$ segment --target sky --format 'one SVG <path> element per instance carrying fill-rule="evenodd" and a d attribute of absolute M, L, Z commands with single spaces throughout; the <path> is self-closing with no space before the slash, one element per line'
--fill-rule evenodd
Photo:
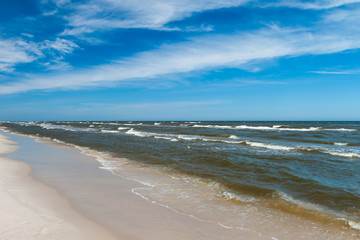
<path fill-rule="evenodd" d="M 353 121 L 360 120 L 360 0 L 122 0 L 2 0 L 0 10 L 0 121 L 127 120 L 245 120 L 340 120 Z"/>

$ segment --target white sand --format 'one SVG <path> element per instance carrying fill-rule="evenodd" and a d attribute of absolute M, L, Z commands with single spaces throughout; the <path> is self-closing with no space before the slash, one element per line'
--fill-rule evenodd
<path fill-rule="evenodd" d="M 67 200 L 61 196 L 53 189 L 43 184 L 36 181 L 29 176 L 30 168 L 27 164 L 2 157 L 2 155 L 15 151 L 19 147 L 12 145 L 16 143 L 10 141 L 4 136 L 0 134 L 0 207 L 1 211 L 0 218 L 0 239 L 13 240 L 34 239 L 38 240 L 45 239 L 106 239 L 115 239 L 107 230 L 85 218 L 71 208 Z"/>

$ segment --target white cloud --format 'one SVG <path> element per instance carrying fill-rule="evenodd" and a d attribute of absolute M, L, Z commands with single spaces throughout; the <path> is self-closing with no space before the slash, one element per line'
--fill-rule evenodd
<path fill-rule="evenodd" d="M 256 63 L 282 57 L 292 57 L 306 55 L 330 54 L 347 50 L 360 48 L 360 32 L 345 31 L 340 34 L 327 29 L 327 25 L 315 32 L 309 32 L 303 29 L 299 30 L 293 29 L 284 29 L 273 26 L 272 28 L 246 33 L 240 33 L 229 35 L 207 35 L 191 39 L 187 41 L 174 44 L 164 45 L 155 50 L 140 53 L 132 57 L 108 64 L 71 72 L 66 74 L 36 76 L 13 84 L 1 85 L 0 94 L 7 94 L 35 90 L 64 89 L 73 89 L 91 86 L 104 86 L 118 82 L 128 82 L 156 78 L 162 81 L 166 75 L 175 75 L 197 71 L 205 71 L 224 68 L 239 68 L 248 67 L 252 62 Z"/>
<path fill-rule="evenodd" d="M 78 48 L 78 45 L 77 45 L 73 42 L 69 40 L 57 38 L 55 41 L 52 41 L 46 40 L 40 44 L 40 48 L 49 50 L 56 51 L 61 54 L 67 54 L 72 53 L 75 48 Z"/>
<path fill-rule="evenodd" d="M 0 72 L 12 72 L 17 64 L 24 63 L 28 63 L 44 57 L 49 56 L 55 60 L 59 60 L 61 58 L 65 55 L 70 53 L 79 46 L 69 40 L 57 38 L 56 40 L 52 41 L 47 40 L 43 42 L 38 43 L 26 41 L 19 39 L 0 39 Z"/>
<path fill-rule="evenodd" d="M 311 71 L 311 73 L 321 74 L 330 75 L 349 75 L 359 73 L 359 70 L 345 70 L 339 71 L 341 70 L 336 71 L 332 70 L 332 71 L 327 70 L 325 71 Z"/>
<path fill-rule="evenodd" d="M 114 29 L 129 28 L 143 28 L 156 30 L 173 31 L 181 30 L 186 31 L 191 30 L 196 31 L 197 26 L 188 26 L 183 29 L 167 26 L 168 23 L 186 18 L 196 13 L 223 8 L 228 8 L 246 5 L 257 7 L 285 7 L 316 10 L 329 9 L 360 2 L 360 0 L 271 0 L 267 1 L 251 0 L 173 0 L 88 0 L 79 2 L 67 0 L 51 0 L 58 8 L 48 12 L 44 12 L 45 15 L 52 15 L 61 12 L 62 15 L 64 11 L 58 11 L 58 9 L 66 9 L 68 14 L 61 16 L 68 21 L 68 25 L 61 35 L 74 35 L 79 36 L 98 31 L 105 31 Z M 198 31 L 208 31 L 213 30 L 211 26 L 200 26 Z M 49 1 L 44 1 L 43 4 L 48 4 Z"/>
<path fill-rule="evenodd" d="M 34 61 L 37 58 L 43 54 L 37 49 L 35 44 L 16 39 L 17 40 L 8 40 L 0 39 L 0 72 L 9 72 L 13 71 L 14 66 L 19 63 L 26 63 Z"/>
<path fill-rule="evenodd" d="M 166 76 L 197 71 L 206 71 L 215 69 L 228 68 L 257 69 L 257 67 L 251 68 L 253 64 L 276 58 L 315 54 L 327 54 L 360 48 L 360 28 L 358 24 L 360 20 L 360 7 L 351 9 L 336 9 L 328 10 L 323 20 L 311 29 L 285 29 L 273 26 L 268 29 L 243 33 L 237 33 L 226 35 L 206 35 L 178 43 L 165 45 L 151 51 L 139 53 L 133 57 L 119 60 L 110 64 L 95 66 L 91 68 L 74 71 L 65 74 L 39 75 L 17 82 L 0 85 L 0 94 L 6 94 L 22 92 L 32 90 L 67 89 L 78 88 L 90 86 L 102 86 L 117 82 L 126 82 L 157 78 L 162 79 Z M 93 0 L 86 4 L 70 6 L 76 10 L 69 18 L 70 24 L 76 28 L 68 30 L 75 34 L 106 28 L 129 27 L 139 27 L 159 29 L 164 28 L 167 22 L 185 18 L 193 13 L 217 8 L 235 6 L 246 4 L 246 0 L 217 1 L 209 0 L 199 2 L 187 0 L 181 1 L 176 0 L 162 1 L 158 0 L 138 1 L 132 0 L 118 1 L 114 0 L 98 1 Z M 72 52 L 79 47 L 71 41 L 64 39 L 58 38 L 53 41 L 46 40 L 40 43 L 27 42 L 20 40 L 0 40 L 0 71 L 11 71 L 16 64 L 33 61 L 44 56 L 52 56 L 52 60 L 47 60 L 46 66 L 50 69 L 71 69 L 69 65 L 62 61 L 63 56 Z M 313 7 L 322 3 L 324 8 L 334 7 L 356 1 L 324 1 L 305 2 Z M 286 1 L 288 6 L 306 8 L 303 2 L 297 1 Z M 58 6 L 67 6 L 66 1 L 57 1 Z M 277 1 L 279 5 L 285 1 Z"/>
<path fill-rule="evenodd" d="M 165 25 L 171 21 L 180 20 L 190 16 L 194 13 L 209 10 L 223 8 L 241 6 L 250 0 L 204 0 L 200 1 L 186 0 L 124 0 L 120 1 L 116 0 L 91 0 L 86 3 L 77 5 L 72 3 L 71 7 L 73 10 L 72 14 L 64 18 L 68 20 L 71 29 L 64 30 L 63 35 L 75 35 L 92 32 L 98 30 L 106 30 L 120 28 L 144 28 L 160 30 L 179 30 L 166 27 Z M 210 28 L 205 29 L 210 31 Z"/>
<path fill-rule="evenodd" d="M 345 5 L 355 3 L 359 3 L 360 1 L 360 0 L 312 0 L 308 1 L 294 0 L 279 0 L 271 2 L 265 4 L 265 6 L 269 6 L 280 7 L 282 6 L 295 8 L 306 9 L 312 9 L 317 10 L 334 8 Z"/>
<path fill-rule="evenodd" d="M 186 0 L 113 0 L 91 0 L 81 4 L 63 4 L 62 1 L 56 1 L 57 5 L 71 10 L 71 14 L 63 17 L 68 21 L 68 28 L 63 31 L 62 35 L 80 35 L 101 30 L 101 31 L 122 28 L 142 28 L 171 31 L 180 29 L 176 28 L 172 28 L 165 26 L 170 22 L 183 19 L 190 16 L 195 13 L 222 8 L 236 7 L 251 3 L 255 6 L 266 7 L 287 7 L 305 9 L 315 9 L 317 10 L 335 8 L 341 6 L 354 3 L 360 3 L 360 0 L 314 0 L 310 1 L 292 0 L 275 0 L 271 1 L 243 0 L 204 0 L 200 1 Z M 192 29 L 195 30 L 196 27 L 190 26 L 182 30 Z M 206 31 L 210 31 L 212 27 L 205 27 Z M 203 26 L 199 30 L 205 30 Z"/>

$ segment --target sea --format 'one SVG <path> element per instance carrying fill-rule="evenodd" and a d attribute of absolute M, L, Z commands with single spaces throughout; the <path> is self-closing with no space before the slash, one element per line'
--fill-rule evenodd
<path fill-rule="evenodd" d="M 254 229 L 263 228 L 266 222 L 276 222 L 287 225 L 296 219 L 297 224 L 308 221 L 310 228 L 336 228 L 340 231 L 351 231 L 352 236 L 359 237 L 360 229 L 360 122 L 260 121 L 109 121 L 43 121 L 41 122 L 1 122 L 0 127 L 6 131 L 45 139 L 75 147 L 88 154 L 96 154 L 102 168 L 120 176 L 136 180 L 147 186 L 142 189 L 137 189 L 134 193 L 154 203 L 193 217 L 217 222 L 226 228 Z M 165 183 L 150 177 L 151 174 L 133 174 L 125 169 L 130 165 L 155 174 L 169 180 Z"/>

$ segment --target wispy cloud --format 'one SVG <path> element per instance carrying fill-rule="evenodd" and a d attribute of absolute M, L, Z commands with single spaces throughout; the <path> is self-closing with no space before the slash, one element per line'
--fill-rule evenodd
<path fill-rule="evenodd" d="M 73 42 L 69 40 L 57 38 L 53 41 L 46 40 L 38 45 L 41 50 L 49 50 L 57 52 L 61 54 L 68 54 L 72 52 L 75 48 L 78 48 L 78 45 Z"/>
<path fill-rule="evenodd" d="M 220 83 L 208 84 L 209 86 L 216 87 L 237 87 L 253 85 L 285 85 L 289 83 L 282 81 L 273 81 L 255 80 L 251 80 L 237 79 L 233 79 L 228 81 L 223 81 Z"/>
<path fill-rule="evenodd" d="M 64 39 L 57 38 L 57 39 L 53 41 L 47 40 L 38 43 L 30 41 L 25 41 L 21 39 L 0 39 L 0 72 L 12 72 L 17 64 L 23 63 L 27 63 L 32 62 L 38 59 L 46 56 L 50 56 L 51 61 L 58 61 L 65 55 L 71 53 L 74 49 L 79 47 L 71 41 Z"/>
<path fill-rule="evenodd" d="M 15 82 L 0 85 L 0 94 L 9 94 L 33 90 L 76 89 L 91 86 L 107 86 L 111 84 L 122 82 L 128 83 L 149 80 L 167 81 L 163 77 L 198 71 L 207 71 L 224 68 L 259 69 L 257 64 L 281 57 L 292 57 L 306 55 L 330 54 L 347 50 L 360 48 L 360 29 L 358 24 L 360 16 L 360 6 L 351 9 L 336 9 L 328 10 L 323 19 L 311 29 L 293 28 L 282 28 L 275 25 L 266 29 L 226 34 L 207 34 L 181 42 L 163 45 L 153 50 L 136 54 L 132 57 L 120 59 L 109 64 L 95 66 L 66 73 L 34 75 Z M 56 2 L 60 8 L 69 5 L 73 12 L 68 16 L 70 25 L 74 27 L 71 31 L 91 31 L 109 27 L 141 27 L 159 29 L 171 21 L 184 18 L 196 12 L 225 7 L 237 6 L 249 2 L 245 0 L 219 1 L 212 0 L 202 1 L 164 1 L 156 0 L 142 1 L 142 5 L 137 1 L 117 1 L 113 0 L 99 1 L 93 0 L 85 4 L 71 4 L 66 1 L 60 0 Z M 73 42 L 62 38 L 57 38 L 52 41 L 46 40 L 40 43 L 28 42 L 21 40 L 0 40 L 0 71 L 11 71 L 16 64 L 30 62 L 45 56 L 53 56 L 44 63 L 49 69 L 70 68 L 68 64 L 62 61 L 64 56 L 71 53 L 80 47 Z M 337 6 L 352 3 L 357 1 L 312 1 L 312 5 L 322 3 L 328 6 Z M 301 1 L 286 1 L 290 6 Z M 275 1 L 279 4 L 285 1 Z"/>
<path fill-rule="evenodd" d="M 304 9 L 311 9 L 318 10 L 334 8 L 345 5 L 355 3 L 359 3 L 360 1 L 360 0 L 312 0 L 308 1 L 296 0 L 274 0 L 276 1 L 271 1 L 264 4 L 265 6 L 282 7 L 288 7 Z"/>
<path fill-rule="evenodd" d="M 338 71 L 340 70 L 336 71 L 332 70 L 333 71 L 311 71 L 311 73 L 321 74 L 330 75 L 348 75 L 355 74 L 360 72 L 359 70 L 344 70 Z"/>
<path fill-rule="evenodd" d="M 97 31 L 101 31 L 122 28 L 142 28 L 167 31 L 181 30 L 174 27 L 168 27 L 167 24 L 173 21 L 181 20 L 192 15 L 192 14 L 216 9 L 242 6 L 248 4 L 260 7 L 285 7 L 305 9 L 313 9 L 318 10 L 335 8 L 341 6 L 360 2 L 360 0 L 315 0 L 311 1 L 291 0 L 276 0 L 263 2 L 254 0 L 204 0 L 200 1 L 184 0 L 148 0 L 144 1 L 134 0 L 92 0 L 79 4 L 56 0 L 57 6 L 70 10 L 70 14 L 63 16 L 68 22 L 68 27 L 63 31 L 62 35 L 80 35 Z M 200 29 L 209 31 L 212 27 L 200 27 Z M 182 29 L 186 32 L 189 28 L 195 30 L 195 26 Z"/>
<path fill-rule="evenodd" d="M 161 30 L 180 30 L 176 28 L 170 28 L 165 25 L 170 22 L 183 19 L 190 16 L 194 13 L 215 9 L 240 6 L 250 1 L 248 0 L 204 0 L 200 1 L 184 0 L 149 0 L 145 1 L 131 0 L 125 0 L 121 1 L 115 0 L 92 0 L 82 4 L 57 4 L 63 7 L 72 10 L 70 14 L 64 17 L 68 22 L 68 28 L 61 34 L 66 35 L 76 35 L 93 32 L 99 30 L 107 30 L 121 28 L 143 28 Z M 210 30 L 210 27 L 205 27 L 206 30 Z M 204 30 L 202 25 L 202 30 Z"/>
<path fill-rule="evenodd" d="M 241 68 L 250 64 L 282 57 L 292 57 L 313 54 L 328 54 L 353 49 L 360 48 L 360 32 L 342 30 L 341 34 L 335 33 L 325 25 L 320 25 L 318 31 L 309 31 L 302 29 L 286 29 L 275 26 L 270 28 L 246 33 L 240 33 L 225 35 L 210 35 L 194 38 L 184 42 L 164 45 L 154 50 L 140 53 L 132 57 L 120 60 L 109 64 L 96 66 L 91 68 L 75 71 L 71 73 L 54 75 L 39 75 L 14 83 L 0 86 L 0 94 L 7 94 L 35 90 L 62 89 L 70 89 L 91 86 L 104 86 L 114 82 L 134 81 L 141 79 L 157 78 L 163 82 L 163 76 L 198 71 L 205 71 L 223 68 Z"/>
<path fill-rule="evenodd" d="M 41 51 L 37 48 L 36 44 L 27 42 L 20 39 L 14 39 L 8 40 L 0 39 L 0 72 L 9 72 L 13 71 L 13 67 L 17 64 L 22 63 L 32 62 L 37 58 L 42 55 Z"/>

